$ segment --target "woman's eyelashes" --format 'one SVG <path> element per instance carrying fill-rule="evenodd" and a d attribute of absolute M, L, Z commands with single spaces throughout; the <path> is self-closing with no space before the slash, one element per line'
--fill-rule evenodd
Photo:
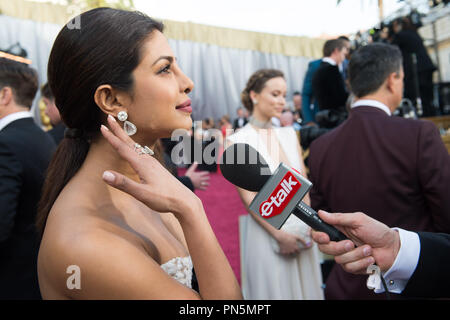
<path fill-rule="evenodd" d="M 166 65 L 158 71 L 158 74 L 166 73 L 166 74 L 170 73 L 171 65 L 170 63 Z"/>
<path fill-rule="evenodd" d="M 285 99 L 286 99 L 286 94 L 279 92 L 275 92 L 271 94 L 274 95 L 272 96 L 276 98 L 281 96 L 282 97 Z"/>
<path fill-rule="evenodd" d="M 286 98 L 286 94 L 282 94 L 281 92 L 274 92 L 272 93 L 273 97 L 277 97 L 282 96 L 284 98 Z"/>

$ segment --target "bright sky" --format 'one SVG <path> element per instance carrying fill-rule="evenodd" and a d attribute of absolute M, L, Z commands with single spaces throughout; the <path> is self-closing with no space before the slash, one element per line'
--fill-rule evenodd
<path fill-rule="evenodd" d="M 136 9 L 144 12 L 150 16 L 155 18 L 179 21 L 187 21 L 204 24 L 246 30 L 286 35 L 316 37 L 322 34 L 334 35 L 349 34 L 375 26 L 379 21 L 378 0 L 342 0 L 340 5 L 336 6 L 337 0 L 191 0 L 134 0 Z M 384 15 L 388 15 L 404 5 L 396 0 L 384 0 Z"/>

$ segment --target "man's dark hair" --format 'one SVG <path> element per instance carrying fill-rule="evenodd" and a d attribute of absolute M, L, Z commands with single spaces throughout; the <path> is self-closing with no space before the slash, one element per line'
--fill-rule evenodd
<path fill-rule="evenodd" d="M 297 91 L 295 91 L 294 93 L 293 91 L 293 96 L 297 95 L 301 95 L 301 92 Z"/>
<path fill-rule="evenodd" d="M 43 85 L 41 89 L 41 95 L 46 98 L 50 100 L 54 100 L 54 96 L 48 84 L 49 83 L 47 83 Z"/>
<path fill-rule="evenodd" d="M 350 42 L 350 39 L 346 36 L 343 35 L 343 36 L 338 37 L 338 39 L 344 40 Z"/>
<path fill-rule="evenodd" d="M 348 73 L 351 89 L 356 97 L 362 97 L 375 92 L 381 87 L 390 74 L 395 73 L 400 73 L 402 66 L 402 54 L 398 47 L 392 45 L 381 43 L 375 43 L 362 47 L 354 52 L 349 62 Z"/>
<path fill-rule="evenodd" d="M 23 63 L 4 58 L 0 58 L 0 89 L 6 87 L 10 87 L 13 93 L 15 102 L 21 106 L 31 108 L 35 96 L 38 88 L 38 78 L 37 73 L 34 69 Z"/>
<path fill-rule="evenodd" d="M 325 57 L 330 57 L 335 50 L 335 49 L 342 50 L 345 46 L 346 48 L 346 40 L 340 39 L 334 39 L 330 40 L 327 40 L 324 45 L 323 50 L 323 56 Z"/>

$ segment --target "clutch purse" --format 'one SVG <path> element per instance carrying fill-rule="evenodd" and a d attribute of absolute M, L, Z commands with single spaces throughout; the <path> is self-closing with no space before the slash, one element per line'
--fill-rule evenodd
<path fill-rule="evenodd" d="M 311 242 L 311 238 L 309 233 L 311 228 L 294 215 L 291 215 L 282 227 L 281 230 L 290 234 L 298 236 L 303 239 L 306 243 Z M 273 250 L 277 253 L 281 252 L 277 241 L 272 237 L 270 239 Z M 304 249 L 307 248 L 301 241 L 296 241 L 300 249 Z"/>

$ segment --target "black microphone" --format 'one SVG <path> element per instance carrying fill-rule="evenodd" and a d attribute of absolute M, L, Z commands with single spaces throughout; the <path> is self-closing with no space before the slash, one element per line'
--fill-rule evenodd
<path fill-rule="evenodd" d="M 346 236 L 334 227 L 321 220 L 316 211 L 301 201 L 313 184 L 296 170 L 281 163 L 272 175 L 268 164 L 258 152 L 248 144 L 236 143 L 225 150 L 220 161 L 220 169 L 223 175 L 228 181 L 237 186 L 246 190 L 258 192 L 249 207 L 251 211 L 259 215 L 277 229 L 281 228 L 291 214 L 295 215 L 305 223 L 315 230 L 327 233 L 332 241 L 339 241 L 348 239 Z"/>

